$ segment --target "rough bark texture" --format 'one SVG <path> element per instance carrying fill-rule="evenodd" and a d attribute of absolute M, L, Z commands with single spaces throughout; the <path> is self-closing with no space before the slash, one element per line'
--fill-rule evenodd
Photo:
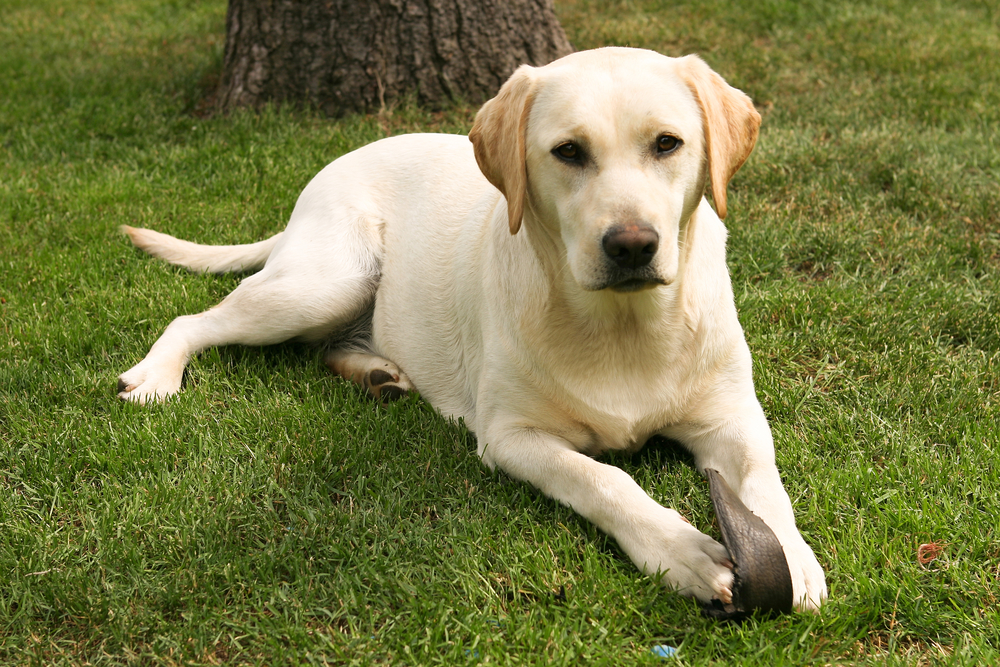
<path fill-rule="evenodd" d="M 258 107 L 269 102 L 307 102 L 331 115 L 375 110 L 413 91 L 421 103 L 434 107 L 452 98 L 478 102 L 491 97 L 520 63 L 540 65 L 567 54 L 572 50 L 548 0 L 229 0 L 224 68 L 216 100 L 221 110 L 242 106 Z"/>

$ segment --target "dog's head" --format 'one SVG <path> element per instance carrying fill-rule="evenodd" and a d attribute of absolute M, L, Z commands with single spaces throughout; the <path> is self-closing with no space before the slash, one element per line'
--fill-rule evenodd
<path fill-rule="evenodd" d="M 517 233 L 523 221 L 546 228 L 547 235 L 561 243 L 571 275 L 583 290 L 637 291 L 673 282 L 679 266 L 679 233 L 701 202 L 708 181 L 719 217 L 726 217 L 726 185 L 753 150 L 761 120 L 748 96 L 730 86 L 695 55 L 676 59 L 645 50 L 612 47 L 573 54 L 540 68 L 521 66 L 478 114 L 470 134 L 478 164 L 487 178 L 507 199 L 510 233 Z"/>

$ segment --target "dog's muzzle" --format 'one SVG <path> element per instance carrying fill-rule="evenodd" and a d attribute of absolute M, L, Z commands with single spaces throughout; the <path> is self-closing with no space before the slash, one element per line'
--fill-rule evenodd
<path fill-rule="evenodd" d="M 611 228 L 602 238 L 602 246 L 605 257 L 605 279 L 601 288 L 609 288 L 617 292 L 635 292 L 667 283 L 652 266 L 652 262 L 659 248 L 660 234 L 650 226 L 636 223 L 630 223 Z"/>
<path fill-rule="evenodd" d="M 610 229 L 604 236 L 602 240 L 602 246 L 606 255 L 613 265 L 622 270 L 633 271 L 643 268 L 651 263 L 658 249 L 659 243 L 659 233 L 649 226 L 636 224 L 627 224 Z"/>

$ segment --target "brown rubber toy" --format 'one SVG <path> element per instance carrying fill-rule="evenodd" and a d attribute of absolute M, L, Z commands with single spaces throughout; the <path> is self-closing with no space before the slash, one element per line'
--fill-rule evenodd
<path fill-rule="evenodd" d="M 732 490 L 719 472 L 713 469 L 705 469 L 710 486 L 710 494 L 715 510 L 724 544 L 734 565 L 733 599 L 731 604 L 725 604 L 717 599 L 703 605 L 703 614 L 721 620 L 739 620 L 753 613 L 775 614 L 792 612 L 793 599 L 791 578 L 784 551 L 774 533 L 761 518 L 752 513 Z"/>

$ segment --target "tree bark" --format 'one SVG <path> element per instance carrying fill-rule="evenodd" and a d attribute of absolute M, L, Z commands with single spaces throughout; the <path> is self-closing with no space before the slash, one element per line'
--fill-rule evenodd
<path fill-rule="evenodd" d="M 573 51 L 553 11 L 551 0 L 229 0 L 224 68 L 215 104 L 224 112 L 243 105 L 256 108 L 268 103 L 309 103 L 330 115 L 377 110 L 412 92 L 421 103 L 436 109 L 450 99 L 477 103 L 491 97 L 520 63 L 541 65 Z"/>

